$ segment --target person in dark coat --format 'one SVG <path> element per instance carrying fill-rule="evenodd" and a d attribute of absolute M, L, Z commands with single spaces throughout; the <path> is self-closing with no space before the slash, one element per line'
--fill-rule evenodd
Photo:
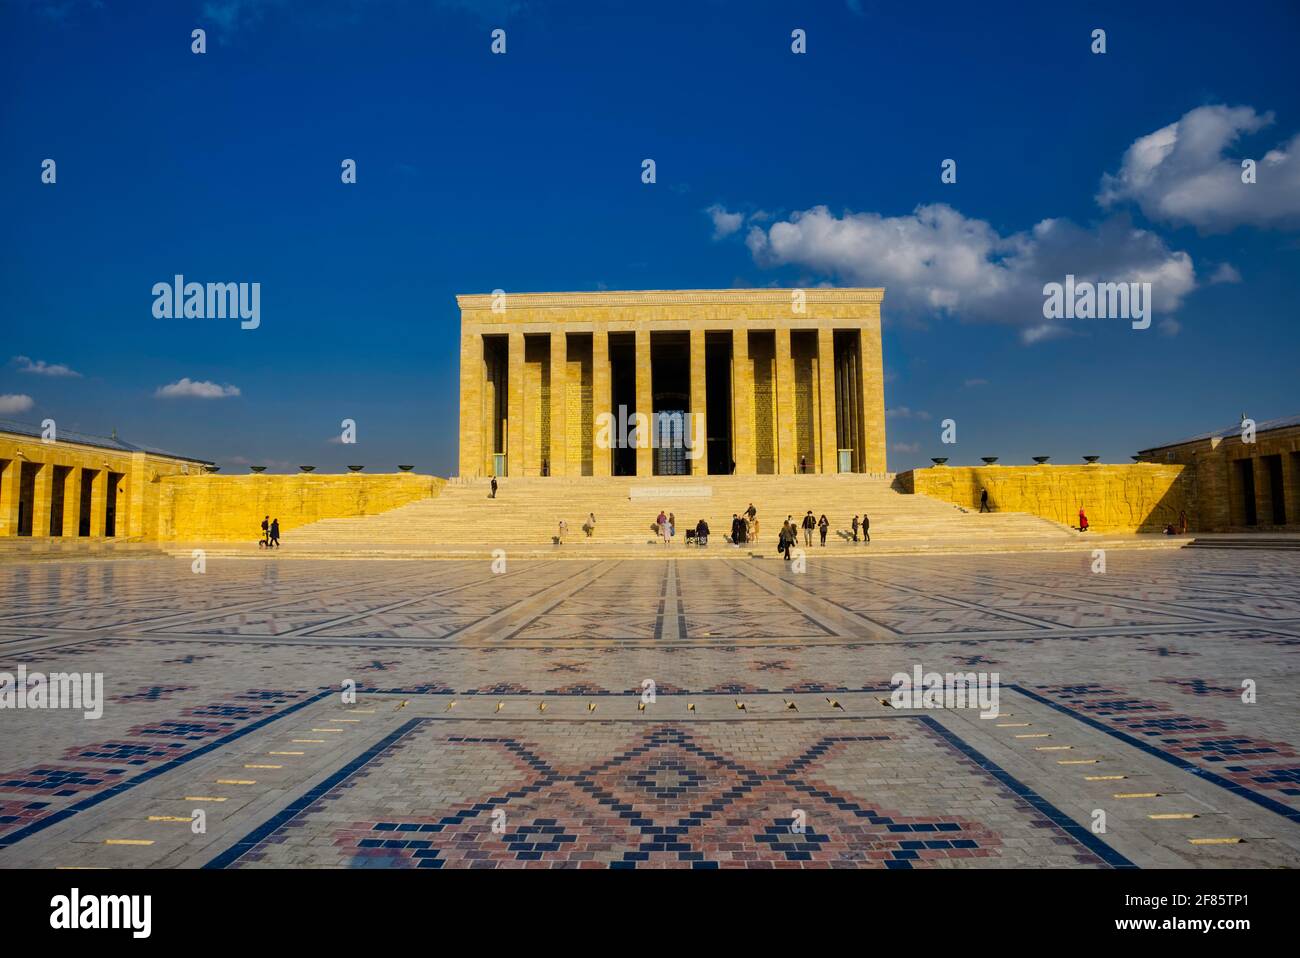
<path fill-rule="evenodd" d="M 981 490 L 980 507 L 980 512 L 991 512 L 991 508 L 989 506 L 989 497 L 987 487 Z"/>
<path fill-rule="evenodd" d="M 826 515 L 823 513 L 818 521 L 818 527 L 820 534 L 821 547 L 825 547 L 827 535 L 829 528 L 829 522 Z"/>
<path fill-rule="evenodd" d="M 745 538 L 745 526 L 743 521 L 737 514 L 733 514 L 731 529 L 731 538 L 733 545 L 738 546 L 744 542 Z"/>
<path fill-rule="evenodd" d="M 790 561 L 791 557 L 790 552 L 793 545 L 797 540 L 798 534 L 797 528 L 788 518 L 783 524 L 779 539 L 779 549 L 783 555 L 784 561 Z"/>
<path fill-rule="evenodd" d="M 280 531 L 277 517 L 271 521 L 269 529 L 269 542 L 271 547 L 279 548 L 280 544 L 279 540 L 280 536 Z"/>
<path fill-rule="evenodd" d="M 816 521 L 811 510 L 808 510 L 805 516 L 802 520 L 801 525 L 804 531 L 806 545 L 811 548 L 813 530 L 816 526 Z"/>
<path fill-rule="evenodd" d="M 871 541 L 869 532 L 870 522 L 868 515 L 864 512 L 862 517 L 861 526 L 865 542 L 869 543 Z"/>
<path fill-rule="evenodd" d="M 270 518 L 267 514 L 261 523 L 262 537 L 259 543 L 259 546 L 264 548 L 269 547 L 270 538 L 269 535 L 269 522 Z"/>
<path fill-rule="evenodd" d="M 491 479 L 490 488 L 491 489 L 490 498 L 496 499 L 498 484 L 497 479 L 494 475 Z"/>
<path fill-rule="evenodd" d="M 695 531 L 695 536 L 697 545 L 702 546 L 706 546 L 710 531 L 707 523 L 702 517 L 698 522 Z"/>
<path fill-rule="evenodd" d="M 859 526 L 859 519 L 857 515 L 854 515 L 851 525 L 852 535 L 852 541 L 856 543 L 860 540 L 858 534 Z"/>

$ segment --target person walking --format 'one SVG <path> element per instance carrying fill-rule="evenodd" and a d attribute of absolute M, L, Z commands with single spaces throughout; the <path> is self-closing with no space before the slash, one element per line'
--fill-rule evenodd
<path fill-rule="evenodd" d="M 1079 512 L 1079 528 L 1081 532 L 1087 532 L 1090 525 L 1083 506 L 1081 506 Z"/>
<path fill-rule="evenodd" d="M 859 526 L 859 519 L 857 515 L 854 515 L 851 523 L 852 537 L 852 541 L 856 543 L 860 540 L 858 534 Z"/>
<path fill-rule="evenodd" d="M 829 522 L 826 515 L 823 513 L 818 521 L 818 527 L 820 535 L 820 541 L 821 547 L 825 547 L 829 526 Z"/>
<path fill-rule="evenodd" d="M 744 534 L 744 522 L 740 518 L 738 514 L 733 513 L 731 525 L 731 542 L 734 547 L 738 547 L 743 540 Z"/>
<path fill-rule="evenodd" d="M 567 532 L 567 521 L 561 517 L 558 524 L 557 544 L 562 544 Z"/>
<path fill-rule="evenodd" d="M 269 522 L 270 518 L 268 514 L 264 518 L 261 524 L 262 537 L 259 543 L 260 548 L 265 548 L 269 547 Z"/>
<path fill-rule="evenodd" d="M 491 479 L 490 488 L 490 498 L 495 499 L 497 495 L 498 483 L 497 479 L 494 475 Z"/>
<path fill-rule="evenodd" d="M 668 516 L 667 527 L 667 538 L 666 542 L 670 545 L 672 539 L 675 535 L 675 515 L 670 512 Z"/>
<path fill-rule="evenodd" d="M 702 517 L 697 523 L 695 531 L 695 537 L 697 546 L 706 546 L 710 531 L 708 524 Z"/>
<path fill-rule="evenodd" d="M 1179 523 L 1178 527 L 1180 535 L 1186 535 L 1188 528 L 1188 522 L 1185 510 L 1180 510 L 1179 517 Z"/>
<path fill-rule="evenodd" d="M 593 536 L 596 520 L 593 513 L 589 513 L 587 521 L 583 527 L 587 538 L 591 538 Z"/>
<path fill-rule="evenodd" d="M 656 519 L 655 524 L 655 529 L 656 533 L 663 541 L 666 545 L 666 529 L 667 517 L 665 513 L 661 510 Z"/>
<path fill-rule="evenodd" d="M 269 547 L 280 548 L 280 531 L 278 517 L 271 521 L 269 529 Z"/>
<path fill-rule="evenodd" d="M 759 530 L 757 515 L 757 511 L 751 502 L 745 514 L 747 525 L 747 540 L 751 542 L 757 542 Z"/>
<path fill-rule="evenodd" d="M 788 520 L 783 524 L 778 541 L 778 547 L 785 561 L 790 561 L 790 551 L 793 539 L 797 538 L 797 533 L 791 522 Z"/>
<path fill-rule="evenodd" d="M 813 530 L 816 526 L 816 520 L 813 515 L 812 510 L 808 510 L 802 521 L 802 526 L 804 533 L 806 546 L 812 547 L 812 540 Z"/>
<path fill-rule="evenodd" d="M 862 516 L 861 527 L 865 542 L 869 543 L 871 540 L 869 532 L 870 522 L 868 515 L 864 512 Z"/>
<path fill-rule="evenodd" d="M 991 508 L 989 506 L 989 497 L 987 488 L 983 488 L 981 492 L 979 513 L 991 512 Z"/>

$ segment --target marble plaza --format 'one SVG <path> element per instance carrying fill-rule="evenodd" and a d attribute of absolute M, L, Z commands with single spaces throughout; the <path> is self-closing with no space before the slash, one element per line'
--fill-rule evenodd
<path fill-rule="evenodd" d="M 186 559 L 150 558 L 0 565 L 0 673 L 102 673 L 105 699 L 99 720 L 72 710 L 0 710 L 0 867 L 691 868 L 1293 867 L 1300 864 L 1300 723 L 1291 680 L 1300 650 L 1300 552 L 1189 550 L 1113 551 L 1104 574 L 1094 574 L 1088 552 L 838 558 L 811 562 L 803 575 L 774 558 L 516 561 L 496 575 L 488 561 L 210 560 L 202 575 Z M 888 706 L 893 673 L 927 671 L 999 675 L 999 714 L 983 720 L 975 709 L 899 710 Z"/>

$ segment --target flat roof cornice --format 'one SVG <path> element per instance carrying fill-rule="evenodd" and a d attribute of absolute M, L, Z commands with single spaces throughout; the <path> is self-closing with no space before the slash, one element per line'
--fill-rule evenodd
<path fill-rule="evenodd" d="M 790 307 L 792 289 L 716 289 L 524 293 L 505 292 L 504 309 L 543 308 L 671 306 L 752 304 Z M 801 290 L 810 304 L 880 304 L 883 300 L 885 288 L 849 288 L 815 287 Z M 491 310 L 494 300 L 493 294 L 465 294 L 456 296 L 461 311 Z"/>

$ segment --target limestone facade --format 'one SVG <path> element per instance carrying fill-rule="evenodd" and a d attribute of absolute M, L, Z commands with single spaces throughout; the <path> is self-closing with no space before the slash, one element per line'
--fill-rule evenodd
<path fill-rule="evenodd" d="M 903 491 L 931 496 L 973 510 L 979 510 L 982 490 L 987 490 L 992 511 L 1027 513 L 1077 528 L 1079 508 L 1084 508 L 1092 530 L 1100 532 L 1161 532 L 1167 524 L 1178 528 L 1180 515 L 1186 512 L 1190 531 L 1204 531 L 1196 526 L 1194 475 L 1181 464 L 1126 463 L 1124 464 L 1037 465 L 939 466 L 900 473 L 896 482 Z"/>
<path fill-rule="evenodd" d="M 159 485 L 162 477 L 201 473 L 205 462 L 134 447 L 117 439 L 64 434 L 62 438 L 42 439 L 40 430 L 21 431 L 18 423 L 12 429 L 0 428 L 0 537 L 111 539 L 153 538 L 158 521 Z"/>
<path fill-rule="evenodd" d="M 1196 524 L 1201 531 L 1265 530 L 1274 531 L 1294 531 L 1300 528 L 1300 417 L 1258 422 L 1252 434 L 1238 425 L 1174 443 L 1143 450 L 1138 457 L 1144 462 L 1184 465 L 1194 472 L 1196 487 Z"/>
<path fill-rule="evenodd" d="M 887 472 L 880 318 L 883 289 L 744 290 L 740 289 L 572 293 L 503 293 L 461 296 L 459 467 L 460 477 L 514 476 L 772 474 L 855 472 L 881 474 Z M 646 429 L 631 449 L 620 445 L 625 433 L 600 429 L 601 421 L 623 422 L 637 415 L 675 416 L 698 418 L 702 448 L 690 456 L 675 448 L 658 448 Z"/>

